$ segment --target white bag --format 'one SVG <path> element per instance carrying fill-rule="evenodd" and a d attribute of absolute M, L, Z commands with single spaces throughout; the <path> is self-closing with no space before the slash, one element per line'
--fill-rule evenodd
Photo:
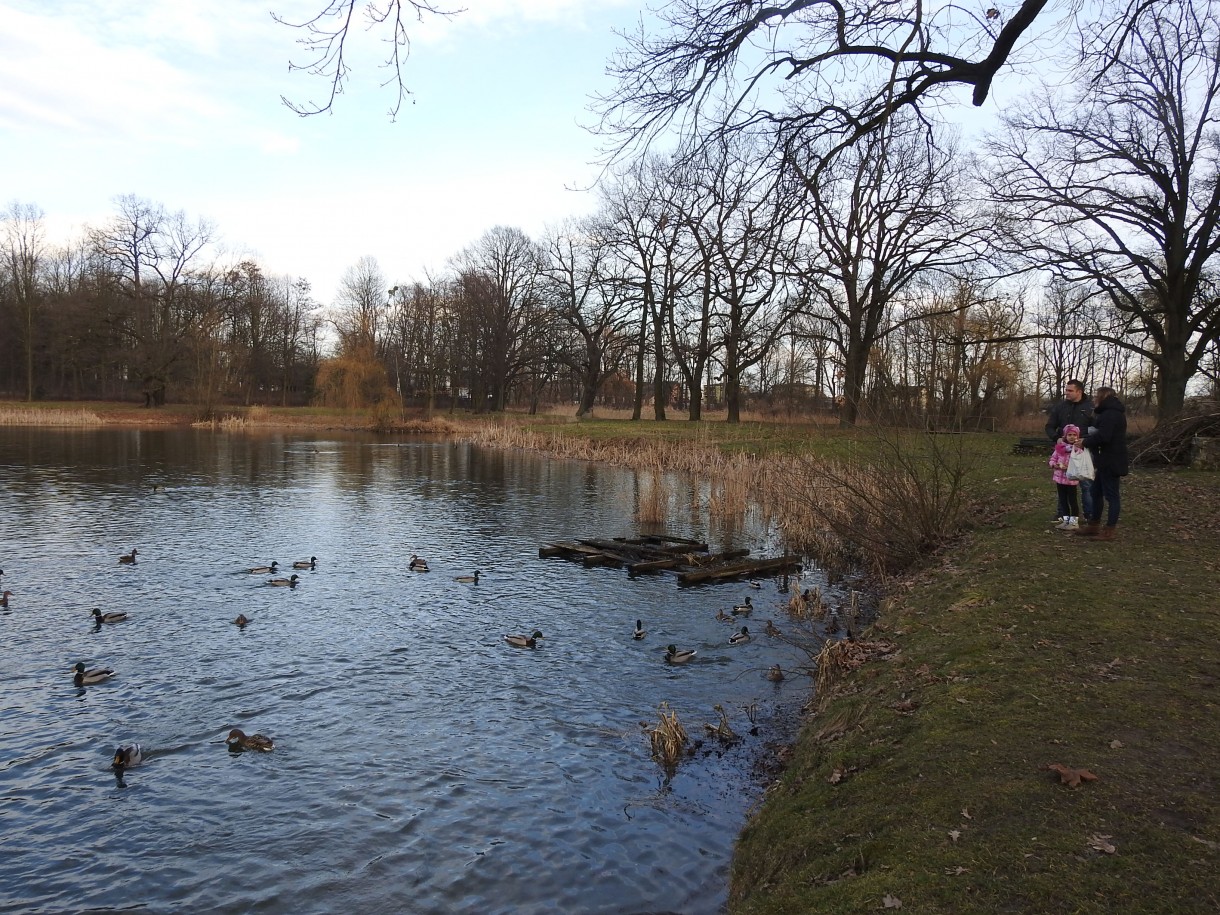
<path fill-rule="evenodd" d="M 1093 480 L 1095 473 L 1094 466 L 1089 449 L 1079 449 L 1072 452 L 1065 474 L 1069 480 L 1086 481 Z"/>

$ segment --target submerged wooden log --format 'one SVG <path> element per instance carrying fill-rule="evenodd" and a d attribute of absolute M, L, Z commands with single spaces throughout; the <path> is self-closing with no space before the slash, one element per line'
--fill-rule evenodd
<path fill-rule="evenodd" d="M 678 575 L 679 584 L 686 585 L 705 582 L 739 578 L 753 575 L 779 571 L 800 566 L 800 558 L 796 556 L 784 556 L 779 558 L 757 560 L 683 572 Z"/>

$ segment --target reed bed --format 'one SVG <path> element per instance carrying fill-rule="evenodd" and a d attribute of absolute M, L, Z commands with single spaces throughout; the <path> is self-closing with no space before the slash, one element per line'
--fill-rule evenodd
<path fill-rule="evenodd" d="M 0 425 L 52 427 L 73 427 L 103 425 L 103 421 L 95 412 L 84 410 L 64 410 L 0 407 Z"/>

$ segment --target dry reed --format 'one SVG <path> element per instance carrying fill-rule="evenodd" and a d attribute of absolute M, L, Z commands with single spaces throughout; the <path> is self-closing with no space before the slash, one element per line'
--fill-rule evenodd
<path fill-rule="evenodd" d="M 715 725 L 708 723 L 704 725 L 706 731 L 712 736 L 724 743 L 733 743 L 740 739 L 738 735 L 734 732 L 729 724 L 728 717 L 726 712 L 721 704 L 716 704 L 713 708 L 719 715 L 720 721 Z"/>
<path fill-rule="evenodd" d="M 684 753 L 689 739 L 685 730 L 679 721 L 676 712 L 669 710 L 667 703 L 661 703 L 659 710 L 659 720 L 657 725 L 648 729 L 653 756 L 662 766 L 668 775 L 672 775 Z"/>
<path fill-rule="evenodd" d="M 28 408 L 0 408 L 0 425 L 53 427 L 68 426 L 87 426 L 100 425 L 104 422 L 96 413 L 84 410 L 63 410 Z"/>

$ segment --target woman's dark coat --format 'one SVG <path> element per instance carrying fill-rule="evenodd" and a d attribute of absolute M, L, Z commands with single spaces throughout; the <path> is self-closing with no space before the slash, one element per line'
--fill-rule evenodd
<path fill-rule="evenodd" d="M 1092 423 L 1095 430 L 1084 437 L 1082 444 L 1091 451 L 1096 469 L 1116 476 L 1126 476 L 1129 472 L 1129 463 L 1126 432 L 1127 425 L 1124 407 L 1115 394 L 1110 394 L 1095 409 Z"/>

